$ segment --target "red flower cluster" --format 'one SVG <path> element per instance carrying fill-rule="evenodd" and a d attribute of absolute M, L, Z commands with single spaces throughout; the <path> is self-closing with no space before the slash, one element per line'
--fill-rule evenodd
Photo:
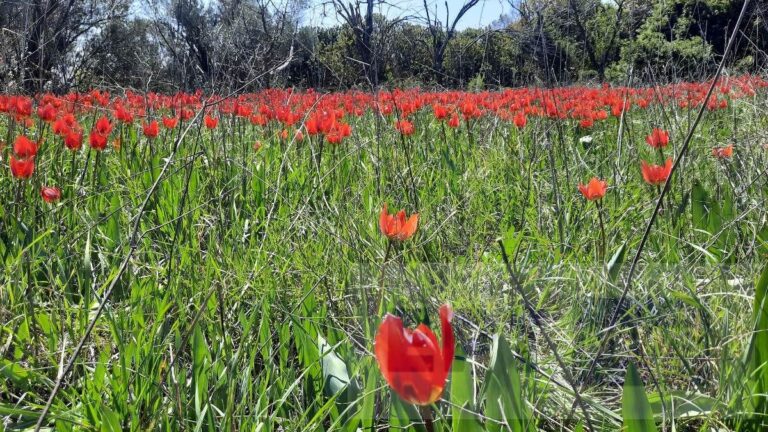
<path fill-rule="evenodd" d="M 104 116 L 101 116 L 94 125 L 89 136 L 89 144 L 95 151 L 101 151 L 105 149 L 107 144 L 108 138 L 112 131 L 113 127 L 108 117 Z M 124 114 L 122 118 L 126 118 Z"/>
<path fill-rule="evenodd" d="M 309 135 L 323 135 L 328 142 L 332 144 L 337 144 L 341 143 L 343 139 L 351 135 L 351 126 L 347 123 L 342 121 L 344 114 L 343 110 L 332 109 L 315 111 L 314 114 L 309 117 L 305 123 L 305 127 Z"/>
<path fill-rule="evenodd" d="M 57 118 L 53 124 L 53 132 L 57 135 L 61 137 L 66 147 L 71 150 L 79 150 L 82 146 L 83 136 L 81 128 L 72 112 L 67 112 Z"/>
<path fill-rule="evenodd" d="M 13 154 L 9 159 L 9 164 L 12 176 L 18 179 L 29 179 L 33 174 L 35 166 L 35 159 L 38 149 L 38 144 L 22 134 L 16 137 L 13 147 Z"/>
<path fill-rule="evenodd" d="M 82 141 L 82 130 L 75 120 L 85 113 L 99 112 L 99 118 L 89 136 L 89 141 L 95 149 L 104 149 L 112 129 L 111 118 L 123 124 L 131 124 L 140 119 L 142 125 L 148 125 L 148 137 L 153 135 L 154 128 L 150 114 L 158 115 L 166 129 L 176 128 L 178 121 L 188 121 L 203 109 L 207 109 L 202 124 L 209 129 L 216 129 L 220 118 L 242 119 L 259 128 L 274 122 L 287 129 L 301 122 L 309 135 L 323 135 L 328 142 L 337 144 L 352 134 L 349 117 L 358 117 L 370 111 L 403 122 L 397 130 L 406 135 L 411 129 L 408 125 L 419 111 L 429 109 L 436 120 L 445 121 L 450 128 L 459 128 L 462 119 L 471 123 L 486 116 L 509 122 L 518 128 L 524 128 L 532 118 L 541 117 L 567 121 L 586 129 L 611 116 L 625 115 L 657 105 L 675 103 L 682 108 L 695 108 L 703 104 L 710 82 L 672 84 L 655 88 L 635 88 L 603 86 L 599 88 L 581 87 L 506 89 L 502 91 L 467 92 L 459 91 L 426 92 L 416 89 L 384 91 L 373 93 L 355 91 L 325 94 L 310 90 L 301 92 L 290 89 L 275 89 L 223 98 L 197 92 L 166 95 L 149 92 L 145 94 L 130 92 L 117 96 L 100 90 L 58 96 L 43 94 L 34 98 L 15 95 L 0 95 L 0 113 L 26 125 L 32 125 L 34 114 L 42 121 L 52 124 L 54 132 L 63 139 L 69 148 L 77 149 Z M 717 110 L 727 108 L 729 100 L 753 96 L 758 88 L 768 87 L 768 81 L 758 76 L 745 75 L 721 79 L 717 84 L 720 91 L 707 105 L 708 109 Z M 648 145 L 662 149 L 669 141 L 668 132 L 655 128 L 647 137 Z"/>

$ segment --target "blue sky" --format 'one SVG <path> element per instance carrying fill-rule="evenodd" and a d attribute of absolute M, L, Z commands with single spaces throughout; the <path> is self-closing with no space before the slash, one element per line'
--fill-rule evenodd
<path fill-rule="evenodd" d="M 481 0 L 478 4 L 466 14 L 456 27 L 460 30 L 469 27 L 485 27 L 496 20 L 504 13 L 508 13 L 510 8 L 505 0 Z M 380 13 L 390 18 L 404 17 L 408 16 L 417 17 L 424 17 L 423 0 L 391 0 L 383 5 L 375 5 L 375 12 Z M 330 26 L 338 23 L 333 7 L 329 5 L 323 6 L 324 0 L 311 0 L 310 9 L 304 13 L 302 24 L 309 25 Z M 426 0 L 430 7 L 430 15 L 437 7 L 437 12 L 441 20 L 445 20 L 445 6 L 446 0 Z M 454 19 L 456 13 L 463 4 L 463 0 L 447 0 L 448 7 L 450 14 L 450 20 Z"/>

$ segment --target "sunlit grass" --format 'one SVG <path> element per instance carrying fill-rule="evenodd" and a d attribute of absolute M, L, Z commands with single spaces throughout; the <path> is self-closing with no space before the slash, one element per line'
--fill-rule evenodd
<path fill-rule="evenodd" d="M 531 114 L 522 130 L 484 108 L 484 115 L 453 128 L 435 119 L 430 105 L 410 115 L 415 132 L 403 137 L 394 127 L 398 111 L 382 116 L 366 106 L 362 115 L 344 115 L 353 132 L 336 145 L 306 132 L 304 114 L 290 127 L 275 121 L 256 127 L 248 119 L 220 113 L 217 128 L 207 129 L 200 114 L 148 140 L 140 124 L 115 121 L 106 151 L 90 150 L 87 139 L 98 109 L 78 116 L 85 135 L 83 148 L 73 154 L 39 119 L 26 126 L 7 117 L 0 119 L 0 136 L 8 136 L 0 179 L 0 251 L 4 265 L 0 282 L 0 417 L 8 431 L 34 426 L 58 376 L 114 280 L 112 295 L 53 405 L 46 424 L 61 430 L 350 430 L 385 427 L 411 409 L 399 402 L 394 407 L 373 356 L 373 335 L 384 311 L 400 314 L 406 323 L 437 322 L 438 305 L 452 304 L 458 355 L 450 384 L 435 412 L 437 430 L 506 430 L 513 422 L 494 415 L 488 404 L 489 375 L 514 365 L 522 383 L 512 398 L 521 398 L 527 418 L 518 427 L 573 431 L 584 419 L 539 328 L 532 323 L 503 266 L 497 240 L 501 237 L 523 287 L 576 381 L 597 428 L 616 430 L 622 425 L 622 389 L 628 364 L 636 364 L 658 422 L 680 430 L 732 426 L 753 387 L 744 388 L 746 370 L 741 367 L 754 327 L 755 285 L 768 253 L 766 220 L 766 95 L 761 91 L 706 113 L 647 244 L 627 304 L 618 304 L 628 257 L 634 253 L 659 192 L 644 182 L 639 162 L 674 157 L 691 121 L 690 108 L 661 102 L 580 128 L 578 120 Z M 396 243 L 387 255 L 387 241 L 378 228 L 382 204 L 420 214 L 418 230 L 411 240 Z M 6 166 L 14 136 L 23 132 L 41 143 L 32 178 L 15 180 Z M 576 186 L 596 176 L 610 186 L 602 203 L 606 242 L 603 258 L 596 205 L 585 200 Z M 616 307 L 622 307 L 620 323 L 593 375 L 586 374 Z M 670 142 L 661 155 L 644 141 L 654 126 L 670 130 Z M 62 200 L 48 205 L 40 197 L 41 185 L 60 187 Z M 734 143 L 731 158 L 713 158 L 711 148 Z M 672 396 L 698 400 L 697 411 Z M 462 395 L 450 390 L 459 379 L 465 379 Z M 294 139 L 298 128 L 305 131 L 303 140 Z M 660 397 L 668 404 L 662 418 Z"/>

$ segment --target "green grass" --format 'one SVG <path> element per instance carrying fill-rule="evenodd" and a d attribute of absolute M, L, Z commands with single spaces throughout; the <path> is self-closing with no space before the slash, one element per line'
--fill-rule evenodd
<path fill-rule="evenodd" d="M 428 111 L 415 114 L 416 134 L 404 139 L 370 113 L 352 120 L 353 134 L 339 146 L 326 146 L 317 165 L 318 140 L 280 141 L 275 132 L 225 117 L 213 132 L 196 126 L 164 133 L 152 143 L 124 125 L 121 149 L 71 156 L 49 132 L 33 178 L 25 183 L 0 175 L 0 255 L 4 264 L 0 279 L 0 430 L 22 430 L 34 426 L 60 371 L 91 320 L 108 285 L 116 283 L 110 299 L 53 404 L 45 425 L 56 430 L 146 430 L 353 431 L 359 428 L 387 428 L 392 419 L 414 429 L 413 408 L 393 401 L 372 355 L 372 338 L 381 316 L 378 299 L 412 325 L 425 318 L 436 323 L 438 305 L 449 301 L 454 309 L 458 346 L 451 382 L 435 412 L 437 430 L 535 430 L 579 430 L 585 420 L 540 329 L 531 322 L 504 269 L 496 240 L 502 238 L 524 289 L 543 318 L 544 328 L 573 374 L 597 429 L 618 430 L 627 414 L 621 403 L 626 368 L 635 363 L 646 394 L 660 430 L 709 430 L 720 427 L 746 430 L 765 406 L 747 380 L 753 330 L 767 327 L 755 318 L 755 287 L 767 254 L 766 198 L 768 194 L 765 94 L 705 114 L 645 248 L 620 323 L 592 375 L 586 374 L 624 284 L 628 262 L 634 255 L 659 192 L 642 181 L 639 160 L 658 160 L 643 140 L 667 109 L 672 141 L 665 154 L 676 155 L 691 119 L 686 109 L 654 107 L 630 112 L 618 141 L 618 119 L 611 118 L 595 125 L 590 146 L 579 141 L 584 134 L 573 123 L 531 118 L 523 130 L 489 118 L 445 132 Z M 382 203 L 420 213 L 418 234 L 393 250 L 379 286 L 386 244 L 377 227 Z M 596 175 L 606 179 L 610 187 L 604 202 L 607 255 L 601 260 L 596 207 L 582 198 L 575 185 Z M 523 419 L 515 422 L 490 408 L 495 392 L 515 405 Z M 38 194 L 41 183 L 61 186 L 64 198 L 56 205 L 45 205 Z M 722 162 L 711 157 L 710 148 L 735 142 L 734 158 Z M 608 273 L 605 264 L 622 246 L 626 252 Z M 515 390 L 488 383 L 519 380 Z M 130 253 L 125 272 L 115 281 L 121 263 Z M 257 152 L 251 146 L 258 138 L 265 145 Z"/>

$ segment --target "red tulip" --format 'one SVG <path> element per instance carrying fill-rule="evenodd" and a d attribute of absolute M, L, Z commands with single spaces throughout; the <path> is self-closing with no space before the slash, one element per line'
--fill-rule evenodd
<path fill-rule="evenodd" d="M 470 100 L 467 100 L 462 103 L 460 107 L 463 115 L 466 120 L 479 117 L 482 115 L 482 111 L 480 110 L 475 102 Z"/>
<path fill-rule="evenodd" d="M 605 196 L 607 189 L 607 184 L 606 182 L 595 177 L 593 177 L 588 183 L 587 185 L 579 184 L 578 187 L 579 190 L 585 198 L 589 201 L 599 200 Z"/>
<path fill-rule="evenodd" d="M 343 138 L 340 133 L 340 132 L 335 130 L 328 132 L 325 136 L 326 140 L 331 144 L 340 144 Z"/>
<path fill-rule="evenodd" d="M 148 138 L 152 139 L 156 137 L 159 133 L 159 126 L 158 121 L 154 120 L 150 122 L 143 124 L 143 134 Z"/>
<path fill-rule="evenodd" d="M 132 113 L 121 106 L 117 106 L 115 110 L 115 117 L 119 120 L 124 123 L 132 123 L 134 119 L 133 113 Z M 109 134 L 104 134 L 107 135 Z"/>
<path fill-rule="evenodd" d="M 448 122 L 448 126 L 452 128 L 456 128 L 459 127 L 460 123 L 460 121 L 458 116 L 455 112 L 451 117 Z"/>
<path fill-rule="evenodd" d="M 515 114 L 515 115 L 513 119 L 513 122 L 515 126 L 519 129 L 521 129 L 525 126 L 527 122 L 527 118 L 524 112 L 520 111 Z"/>
<path fill-rule="evenodd" d="M 38 107 L 37 111 L 38 117 L 42 120 L 46 122 L 51 122 L 56 119 L 57 112 L 56 108 L 49 103 Z"/>
<path fill-rule="evenodd" d="M 13 177 L 19 179 L 27 179 L 31 177 L 34 171 L 35 165 L 34 160 L 34 156 L 26 159 L 17 159 L 13 156 L 10 156 L 9 161 L 10 169 Z"/>
<path fill-rule="evenodd" d="M 265 126 L 267 123 L 267 118 L 260 114 L 254 114 L 249 117 L 249 120 L 252 125 L 259 126 Z"/>
<path fill-rule="evenodd" d="M 22 158 L 28 158 L 33 157 L 37 154 L 38 148 L 38 144 L 23 135 L 19 135 L 14 142 L 13 151 L 17 157 Z"/>
<path fill-rule="evenodd" d="M 105 149 L 107 144 L 107 136 L 103 135 L 98 132 L 94 130 L 90 134 L 89 139 L 89 143 L 92 148 L 98 151 L 101 151 Z"/>
<path fill-rule="evenodd" d="M 733 144 L 730 144 L 724 147 L 716 147 L 712 149 L 712 155 L 718 159 L 722 159 L 731 158 L 733 154 Z"/>
<path fill-rule="evenodd" d="M 78 150 L 82 147 L 82 143 L 83 137 L 82 133 L 77 131 L 72 130 L 67 133 L 64 137 L 64 143 L 67 148 L 71 150 Z"/>
<path fill-rule="evenodd" d="M 212 117 L 209 115 L 204 116 L 204 121 L 206 128 L 211 129 L 213 129 L 217 127 L 219 119 L 217 118 Z"/>
<path fill-rule="evenodd" d="M 387 204 L 385 203 L 382 208 L 380 215 L 380 229 L 382 233 L 391 240 L 403 241 L 409 239 L 416 232 L 418 223 L 418 213 L 414 213 L 406 220 L 405 210 L 401 210 L 395 215 L 389 215 L 387 208 Z"/>
<path fill-rule="evenodd" d="M 407 120 L 400 120 L 402 121 L 397 121 L 395 124 L 396 129 L 403 135 L 408 136 L 413 134 L 415 130 L 413 123 Z"/>
<path fill-rule="evenodd" d="M 669 136 L 667 131 L 657 128 L 652 129 L 652 133 L 645 138 L 646 142 L 653 148 L 662 148 L 667 146 L 669 142 Z"/>
<path fill-rule="evenodd" d="M 641 169 L 644 180 L 651 185 L 660 185 L 665 183 L 671 172 L 673 162 L 670 157 L 663 166 L 658 165 L 648 164 L 644 161 L 641 161 Z"/>
<path fill-rule="evenodd" d="M 162 120 L 164 127 L 168 129 L 172 129 L 176 127 L 179 119 L 178 117 L 163 117 Z"/>
<path fill-rule="evenodd" d="M 338 123 L 337 128 L 339 131 L 342 137 L 348 137 L 351 135 L 352 129 L 350 124 L 346 123 Z"/>
<path fill-rule="evenodd" d="M 441 324 L 442 346 L 439 346 L 436 336 L 424 323 L 412 330 L 404 328 L 400 318 L 387 314 L 377 330 L 374 349 L 376 359 L 383 376 L 392 389 L 404 400 L 412 404 L 425 405 L 433 403 L 439 399 L 444 389 L 446 380 L 454 358 L 455 341 L 451 324 L 452 312 L 449 306 L 443 305 L 439 311 Z"/>
<path fill-rule="evenodd" d="M 188 120 L 192 118 L 195 114 L 193 110 L 187 108 L 183 108 L 179 113 L 179 117 L 183 120 Z"/>
<path fill-rule="evenodd" d="M 43 200 L 47 203 L 54 203 L 61 199 L 61 193 L 60 189 L 56 187 L 52 187 L 42 186 L 41 189 L 41 196 Z"/>
<path fill-rule="evenodd" d="M 434 116 L 437 120 L 441 120 L 445 119 L 448 115 L 448 110 L 445 106 L 438 104 L 434 104 L 433 106 L 433 110 Z"/>
<path fill-rule="evenodd" d="M 63 136 L 64 135 L 70 130 L 70 127 L 66 122 L 64 118 L 59 118 L 59 119 L 55 121 L 52 128 L 54 133 L 55 134 Z"/>
<path fill-rule="evenodd" d="M 99 118 L 95 124 L 94 128 L 100 135 L 107 136 L 112 132 L 112 126 L 109 120 L 106 116 L 101 116 L 103 117 Z"/>

